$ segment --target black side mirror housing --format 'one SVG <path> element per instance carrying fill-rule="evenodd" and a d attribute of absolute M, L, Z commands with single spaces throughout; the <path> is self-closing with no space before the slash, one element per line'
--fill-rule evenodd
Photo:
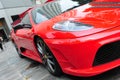
<path fill-rule="evenodd" d="M 30 28 L 33 27 L 29 24 L 23 24 L 23 27 L 26 28 Z"/>
<path fill-rule="evenodd" d="M 23 28 L 23 24 L 19 24 L 17 25 L 14 27 L 13 28 L 15 33 L 18 29 L 22 29 Z"/>

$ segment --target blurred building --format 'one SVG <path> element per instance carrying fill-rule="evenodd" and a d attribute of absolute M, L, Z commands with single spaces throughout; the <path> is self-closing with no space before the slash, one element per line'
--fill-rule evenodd
<path fill-rule="evenodd" d="M 12 27 L 11 28 L 11 23 L 16 20 L 19 16 L 18 15 L 30 7 L 36 4 L 35 3 L 33 0 L 0 0 L 0 36 L 2 36 L 4 40 L 8 39 L 9 35 L 10 35 L 10 31 Z"/>

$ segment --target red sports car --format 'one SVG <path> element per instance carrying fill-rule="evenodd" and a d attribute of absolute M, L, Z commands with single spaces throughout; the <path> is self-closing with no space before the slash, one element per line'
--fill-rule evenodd
<path fill-rule="evenodd" d="M 102 1 L 98 0 L 82 5 L 80 5 L 84 3 L 78 1 L 81 1 L 79 0 L 59 0 L 55 1 L 52 1 L 42 5 L 29 9 L 20 15 L 20 19 L 19 19 L 12 24 L 13 28 L 11 32 L 11 36 L 12 40 L 15 45 L 19 55 L 21 57 L 25 56 L 32 59 L 44 64 L 49 71 L 54 75 L 59 76 L 63 73 L 62 72 L 72 75 L 78 76 L 82 76 L 84 77 L 97 75 L 117 67 L 120 67 L 120 0 L 112 1 L 114 0 L 108 1 Z"/>

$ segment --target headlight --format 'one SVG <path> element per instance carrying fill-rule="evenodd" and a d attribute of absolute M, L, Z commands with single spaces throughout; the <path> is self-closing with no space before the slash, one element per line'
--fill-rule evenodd
<path fill-rule="evenodd" d="M 53 29 L 57 30 L 66 31 L 80 31 L 87 30 L 93 28 L 93 26 L 85 24 L 79 22 L 73 21 L 61 21 L 63 22 L 56 23 L 53 27 Z"/>

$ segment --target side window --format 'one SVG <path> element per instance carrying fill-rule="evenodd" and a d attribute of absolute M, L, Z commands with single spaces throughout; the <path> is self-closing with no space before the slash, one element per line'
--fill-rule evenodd
<path fill-rule="evenodd" d="M 42 13 L 41 9 L 34 9 L 32 12 L 33 21 L 37 24 L 47 20 L 49 19 L 44 15 Z"/>
<path fill-rule="evenodd" d="M 30 27 L 31 25 L 30 21 L 29 16 L 27 13 L 23 19 L 22 19 L 21 23 L 24 24 L 25 27 Z"/>
<path fill-rule="evenodd" d="M 36 12 L 36 16 L 35 21 L 37 24 L 46 20 L 48 20 L 46 17 L 38 12 Z"/>

